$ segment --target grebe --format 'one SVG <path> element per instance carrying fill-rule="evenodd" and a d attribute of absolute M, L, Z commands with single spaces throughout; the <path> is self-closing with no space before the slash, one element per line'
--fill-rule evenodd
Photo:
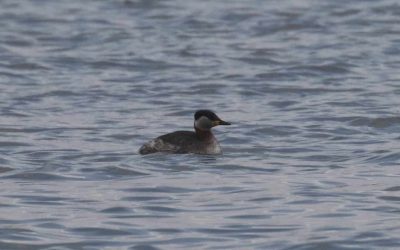
<path fill-rule="evenodd" d="M 231 125 L 231 123 L 222 120 L 213 112 L 209 110 L 198 110 L 194 115 L 194 132 L 190 131 L 177 131 L 160 136 L 144 144 L 139 150 L 139 154 L 149 154 L 159 152 L 182 154 L 184 153 L 207 154 L 221 154 L 222 152 L 221 147 L 211 131 L 211 128 L 220 125 Z"/>

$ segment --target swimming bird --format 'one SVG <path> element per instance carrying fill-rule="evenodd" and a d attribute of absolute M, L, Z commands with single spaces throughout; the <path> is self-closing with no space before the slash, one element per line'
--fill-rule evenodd
<path fill-rule="evenodd" d="M 221 154 L 222 152 L 221 147 L 211 131 L 211 128 L 220 125 L 231 125 L 231 123 L 221 120 L 213 111 L 207 110 L 197 110 L 194 115 L 194 131 L 177 131 L 160 136 L 144 144 L 139 150 L 139 154 L 149 154 L 159 152 L 182 154 L 186 153 L 205 154 Z"/>

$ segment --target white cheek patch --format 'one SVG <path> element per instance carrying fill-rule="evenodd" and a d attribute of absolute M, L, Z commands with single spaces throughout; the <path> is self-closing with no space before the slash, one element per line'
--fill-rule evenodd
<path fill-rule="evenodd" d="M 195 121 L 195 126 L 196 128 L 205 129 L 210 129 L 212 127 L 212 123 L 210 119 L 204 116 L 201 117 Z"/>

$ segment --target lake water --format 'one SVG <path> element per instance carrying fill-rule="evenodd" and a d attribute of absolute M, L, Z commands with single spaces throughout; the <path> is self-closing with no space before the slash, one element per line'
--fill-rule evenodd
<path fill-rule="evenodd" d="M 190 249 L 283 249 L 287 250 L 348 249 L 400 249 L 400 3 L 396 0 L 366 1 L 318 1 L 314 0 L 284 1 L 241 1 L 127 0 L 99 1 L 1 0 L 0 8 L 0 249 L 92 250 L 97 249 L 123 250 Z M 145 142 L 164 133 L 192 129 L 194 110 L 212 108 L 222 119 L 232 122 L 232 126 L 223 126 L 213 129 L 225 153 L 220 156 L 176 155 L 138 155 L 137 150 Z"/>

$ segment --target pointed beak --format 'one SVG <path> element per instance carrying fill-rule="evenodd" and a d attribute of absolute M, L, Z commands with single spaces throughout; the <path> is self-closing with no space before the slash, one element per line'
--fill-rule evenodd
<path fill-rule="evenodd" d="M 213 123 L 213 126 L 224 125 L 231 125 L 231 123 L 221 120 L 219 120 L 211 122 Z"/>

